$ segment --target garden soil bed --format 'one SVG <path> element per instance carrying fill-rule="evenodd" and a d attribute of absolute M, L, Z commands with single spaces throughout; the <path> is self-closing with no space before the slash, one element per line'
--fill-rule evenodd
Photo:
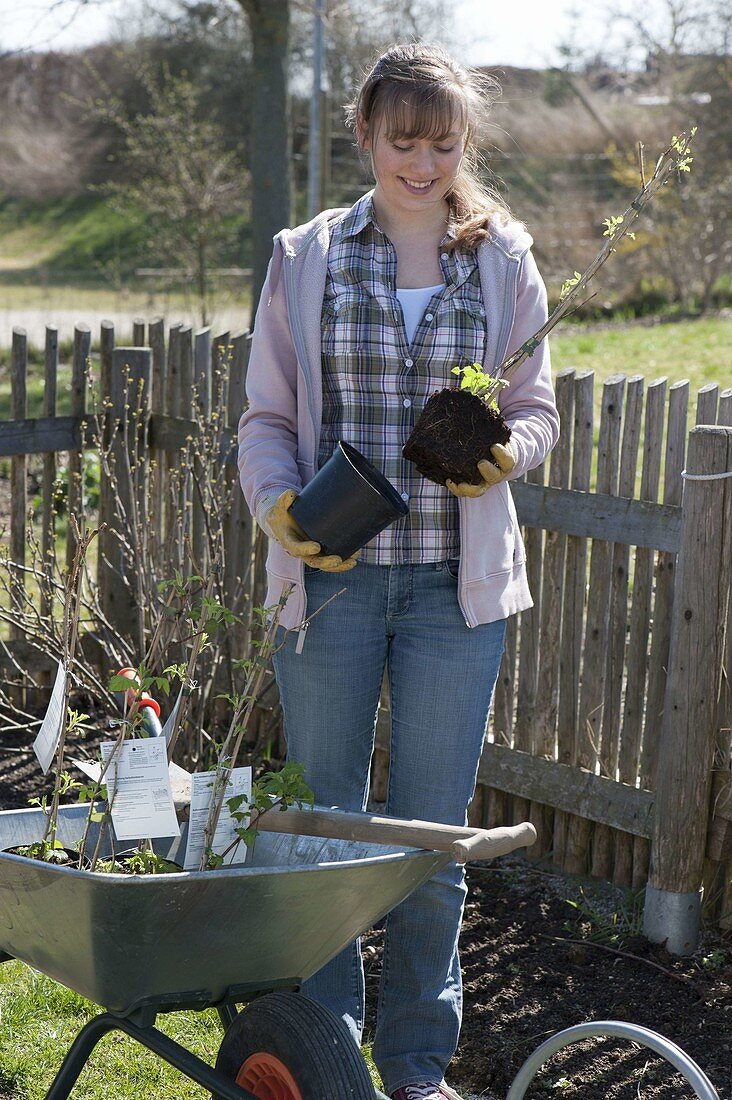
<path fill-rule="evenodd" d="M 682 1047 L 710 1077 L 722 1100 L 732 1100 L 732 944 L 706 932 L 700 950 L 690 959 L 674 959 L 661 947 L 652 947 L 637 933 L 638 911 L 622 892 L 594 883 L 573 881 L 516 857 L 469 867 L 469 891 L 461 940 L 465 1009 L 460 1048 L 450 1070 L 450 1082 L 470 1100 L 504 1100 L 511 1082 L 526 1058 L 552 1033 L 588 1020 L 622 1019 L 656 1030 Z M 531 1088 L 527 1097 L 567 1096 L 574 1100 L 684 1100 L 694 1093 L 660 1058 L 627 1042 L 591 1040 L 556 1055 Z M 4 732 L 0 734 L 0 810 L 27 806 L 30 794 L 39 793 L 40 772 L 24 737 Z M 372 1031 L 381 960 L 382 933 L 377 929 L 364 938 L 367 978 L 367 1038 Z"/>
<path fill-rule="evenodd" d="M 524 1061 L 549 1035 L 581 1022 L 608 1019 L 624 1020 L 656 1030 L 682 1047 L 708 1075 L 723 1100 L 732 1100 L 732 945 L 708 934 L 694 957 L 682 960 L 671 957 L 663 948 L 648 944 L 633 926 L 640 918 L 638 905 L 630 919 L 625 894 L 593 881 L 570 880 L 514 856 L 468 868 L 469 891 L 460 943 L 464 982 L 464 1020 L 459 1050 L 448 1075 L 449 1082 L 469 1100 L 504 1100 L 512 1081 Z M 685 1081 L 652 1052 L 618 1040 L 588 1040 L 555 1056 L 530 1088 L 527 1097 L 567 1096 L 575 1100 L 681 1100 L 695 1095 Z M 381 932 L 369 933 L 365 950 L 368 998 L 367 1027 L 372 1028 L 381 954 Z"/>

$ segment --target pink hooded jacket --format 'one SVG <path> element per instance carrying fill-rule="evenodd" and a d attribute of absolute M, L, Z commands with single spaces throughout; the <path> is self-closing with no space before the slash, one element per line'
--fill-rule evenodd
<path fill-rule="evenodd" d="M 246 383 L 249 405 L 239 421 L 239 475 L 248 506 L 260 525 L 268 509 L 285 489 L 299 490 L 315 476 L 322 414 L 321 315 L 326 276 L 330 223 L 348 211 L 332 210 L 293 230 L 278 233 L 256 317 Z M 468 627 L 501 619 L 532 606 L 525 568 L 525 552 L 511 493 L 505 480 L 478 498 L 459 498 L 461 550 L 458 601 Z M 491 372 L 543 324 L 547 317 L 546 292 L 530 251 L 532 239 L 522 226 L 512 222 L 492 230 L 491 238 L 477 249 L 487 324 L 485 369 Z M 515 479 L 541 463 L 558 439 L 559 421 L 552 387 L 549 352 L 546 339 L 512 376 L 509 386 L 500 392 L 499 404 L 512 432 L 511 441 L 518 460 L 510 476 Z M 302 560 L 291 556 L 272 538 L 266 565 L 268 577 L 267 606 L 275 605 L 285 584 L 295 584 L 279 621 L 287 628 L 297 627 L 307 615 Z"/>

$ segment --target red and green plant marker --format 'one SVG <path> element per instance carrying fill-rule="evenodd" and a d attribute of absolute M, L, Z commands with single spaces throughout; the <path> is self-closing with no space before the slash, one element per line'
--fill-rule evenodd
<path fill-rule="evenodd" d="M 508 385 L 510 377 L 565 315 L 625 236 L 633 238 L 632 226 L 644 207 L 675 173 L 689 173 L 692 160 L 689 151 L 695 128 L 673 137 L 670 144 L 662 153 L 649 180 L 645 180 L 642 146 L 639 142 L 640 189 L 623 214 L 606 218 L 603 223 L 605 243 L 583 273 L 576 272 L 562 285 L 559 302 L 543 326 L 500 364 L 495 375 L 490 375 L 477 363 L 464 367 L 454 367 L 452 373 L 462 376 L 458 391 L 446 388 L 431 395 L 403 449 L 404 457 L 413 462 L 421 474 L 436 483 L 444 485 L 448 480 L 478 485 L 484 480 L 478 469 L 478 462 L 490 458 L 492 445 L 508 443 L 511 431 L 498 409 L 497 399 L 501 389 Z"/>

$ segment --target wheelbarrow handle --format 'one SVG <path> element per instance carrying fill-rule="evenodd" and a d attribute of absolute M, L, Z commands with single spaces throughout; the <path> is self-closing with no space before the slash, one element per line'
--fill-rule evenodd
<path fill-rule="evenodd" d="M 334 810 L 301 810 L 290 808 L 284 811 L 267 812 L 251 822 L 263 831 L 318 836 L 333 839 L 352 840 L 391 845 L 401 845 L 449 852 L 457 862 L 464 863 L 468 859 L 486 859 L 509 853 L 519 847 L 531 845 L 536 839 L 536 831 L 530 823 L 490 830 L 477 829 L 466 826 L 454 826 L 419 820 L 409 820 L 364 813 L 356 813 Z"/>
<path fill-rule="evenodd" d="M 529 822 L 523 822 L 513 826 L 499 827 L 489 830 L 476 830 L 472 836 L 455 841 L 451 847 L 451 854 L 457 863 L 463 864 L 470 860 L 489 859 L 508 854 L 518 848 L 529 847 L 537 840 L 536 828 Z"/>

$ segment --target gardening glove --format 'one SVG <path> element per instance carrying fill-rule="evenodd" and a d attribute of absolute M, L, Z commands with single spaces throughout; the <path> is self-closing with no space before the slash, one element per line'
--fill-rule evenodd
<path fill-rule="evenodd" d="M 480 497 L 491 487 L 506 479 L 515 466 L 516 457 L 509 442 L 507 445 L 495 444 L 490 449 L 495 462 L 488 459 L 484 459 L 478 462 L 478 470 L 483 480 L 483 484 L 474 485 L 466 482 L 456 484 L 448 478 L 445 483 L 447 488 L 455 495 L 459 497 Z"/>
<path fill-rule="evenodd" d="M 263 516 L 263 526 L 282 546 L 287 552 L 296 557 L 302 558 L 307 565 L 329 572 L 342 572 L 352 569 L 357 563 L 357 555 L 344 560 L 339 556 L 322 554 L 320 544 L 309 539 L 289 511 L 297 496 L 295 490 L 286 490 Z"/>

